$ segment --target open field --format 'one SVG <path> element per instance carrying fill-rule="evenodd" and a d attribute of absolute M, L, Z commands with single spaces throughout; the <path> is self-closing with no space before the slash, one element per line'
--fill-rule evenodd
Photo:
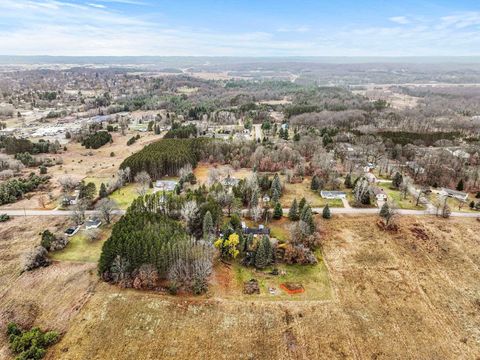
<path fill-rule="evenodd" d="M 240 275 L 232 267 L 230 277 L 220 276 L 214 287 L 224 289 L 203 297 L 176 297 L 132 290 L 124 290 L 102 283 L 93 286 L 97 281 L 94 265 L 64 262 L 21 276 L 13 270 L 0 299 L 2 320 L 14 309 L 17 314 L 34 314 L 35 324 L 67 331 L 63 338 L 48 354 L 47 359 L 165 359 L 169 358 L 310 359 L 474 359 L 480 356 L 480 320 L 478 316 L 480 297 L 480 286 L 477 280 L 480 262 L 479 240 L 480 222 L 473 219 L 449 219 L 401 217 L 399 232 L 387 234 L 375 225 L 376 217 L 339 216 L 329 221 L 319 220 L 323 235 L 323 258 L 326 268 L 319 279 L 328 279 L 331 289 L 330 296 L 304 301 L 281 296 L 281 301 L 271 301 L 268 294 L 258 296 L 234 295 L 239 291 L 238 280 L 254 276 L 260 278 L 262 286 L 269 286 L 269 277 L 243 269 Z M 292 276 L 316 278 L 303 267 L 300 272 L 290 271 Z M 14 248 L 32 243 L 27 237 L 21 236 Z M 12 269 L 2 261 L 2 270 L 10 273 Z"/>

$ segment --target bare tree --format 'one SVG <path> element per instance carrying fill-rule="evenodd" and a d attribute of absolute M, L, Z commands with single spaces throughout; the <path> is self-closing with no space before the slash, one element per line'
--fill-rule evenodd
<path fill-rule="evenodd" d="M 143 171 L 142 171 L 135 176 L 135 182 L 138 183 L 137 192 L 140 196 L 142 196 L 146 195 L 148 189 L 152 181 L 150 176 L 147 172 Z"/>
<path fill-rule="evenodd" d="M 74 223 L 78 226 L 82 224 L 85 220 L 85 212 L 87 207 L 85 203 L 83 201 L 79 201 L 74 205 L 72 209 L 72 213 L 71 218 Z"/>
<path fill-rule="evenodd" d="M 62 188 L 63 193 L 67 193 L 73 190 L 78 186 L 79 182 L 72 177 L 68 175 L 64 176 L 63 176 L 58 180 Z"/>
<path fill-rule="evenodd" d="M 113 200 L 108 198 L 104 198 L 99 201 L 97 205 L 97 209 L 100 213 L 102 219 L 108 224 L 110 224 L 114 210 L 117 208 L 117 203 Z"/>

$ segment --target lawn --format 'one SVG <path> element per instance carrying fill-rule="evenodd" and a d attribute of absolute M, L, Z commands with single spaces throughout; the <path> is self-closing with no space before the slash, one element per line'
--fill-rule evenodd
<path fill-rule="evenodd" d="M 110 235 L 111 231 L 111 226 L 100 226 L 101 238 L 91 243 L 87 238 L 86 231 L 82 229 L 75 235 L 69 239 L 69 242 L 66 247 L 62 250 L 51 253 L 51 259 L 61 261 L 86 262 L 98 262 L 103 244 Z"/>
<path fill-rule="evenodd" d="M 248 268 L 238 264 L 232 265 L 236 284 L 232 291 L 236 293 L 236 298 L 271 300 L 275 301 L 286 300 L 302 301 L 309 300 L 326 300 L 330 299 L 332 294 L 328 275 L 328 271 L 323 261 L 320 250 L 316 254 L 320 262 L 316 265 L 294 265 L 278 264 L 276 267 L 282 275 L 270 275 L 272 267 L 260 271 L 253 268 Z M 247 295 L 243 294 L 243 283 L 251 279 L 256 279 L 259 283 L 260 291 L 260 295 Z M 299 294 L 290 295 L 280 288 L 281 283 L 290 282 L 300 284 L 304 287 L 305 291 Z M 274 294 L 269 293 L 269 289 L 274 289 Z"/>
<path fill-rule="evenodd" d="M 113 192 L 109 197 L 111 199 L 115 201 L 120 209 L 127 209 L 134 200 L 139 196 L 137 190 L 137 184 L 131 183 Z M 151 193 L 153 189 L 148 189 L 147 193 Z"/>
<path fill-rule="evenodd" d="M 403 196 L 400 191 L 391 188 L 391 183 L 385 182 L 378 183 L 378 187 L 382 188 L 387 194 L 389 200 L 394 201 L 397 205 L 399 209 L 425 210 L 425 207 L 419 203 L 419 206 L 415 206 L 416 200 L 412 195 L 408 194 L 405 200 Z"/>
<path fill-rule="evenodd" d="M 343 207 L 343 203 L 340 199 L 336 199 L 332 200 L 323 199 L 318 192 L 313 191 L 310 189 L 311 179 L 310 177 L 306 177 L 301 183 L 297 183 L 291 184 L 286 182 L 284 176 L 280 176 L 284 187 L 282 196 L 279 200 L 284 208 L 290 208 L 291 205 L 294 199 L 297 199 L 297 202 L 301 200 L 304 196 L 311 207 L 324 207 L 328 203 L 330 207 Z"/>

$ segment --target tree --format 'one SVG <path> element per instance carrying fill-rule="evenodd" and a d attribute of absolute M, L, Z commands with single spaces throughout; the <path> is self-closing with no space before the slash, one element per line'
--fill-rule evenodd
<path fill-rule="evenodd" d="M 330 219 L 331 217 L 331 212 L 328 204 L 327 203 L 323 210 L 322 215 L 323 218 L 326 219 Z"/>
<path fill-rule="evenodd" d="M 402 183 L 403 181 L 403 176 L 398 172 L 397 171 L 392 180 L 392 186 L 396 189 L 398 189 Z"/>
<path fill-rule="evenodd" d="M 203 233 L 203 237 L 205 241 L 210 241 L 213 239 L 214 231 L 212 215 L 211 215 L 210 211 L 207 211 L 203 219 L 203 227 L 202 225 Z"/>
<path fill-rule="evenodd" d="M 48 230 L 43 231 L 42 235 L 41 236 L 41 246 L 48 250 L 50 249 L 50 247 L 55 240 L 55 238 L 54 234 L 47 229 Z"/>
<path fill-rule="evenodd" d="M 281 196 L 282 194 L 282 186 L 278 174 L 275 174 L 274 178 L 273 179 L 271 187 L 272 201 L 277 202 Z"/>
<path fill-rule="evenodd" d="M 346 188 L 350 189 L 352 188 L 352 184 L 351 175 L 352 174 L 348 173 L 345 178 L 345 180 L 344 184 Z"/>
<path fill-rule="evenodd" d="M 311 209 L 309 205 L 307 204 L 306 204 L 301 211 L 300 218 L 300 220 L 308 225 L 308 234 L 306 235 L 310 235 L 314 233 L 316 229 L 316 226 L 313 218 L 313 214 Z"/>
<path fill-rule="evenodd" d="M 86 199 L 90 201 L 95 197 L 96 189 L 96 187 L 94 183 L 90 182 L 86 184 L 82 181 L 80 184 L 79 195 L 79 199 Z"/>
<path fill-rule="evenodd" d="M 108 224 L 110 224 L 114 210 L 118 207 L 115 201 L 111 199 L 105 198 L 104 198 L 99 201 L 97 205 L 97 209 L 100 213 L 102 219 Z"/>
<path fill-rule="evenodd" d="M 298 206 L 298 213 L 301 214 L 307 203 L 305 197 L 302 197 L 302 198 L 299 203 Z"/>
<path fill-rule="evenodd" d="M 464 180 L 462 179 L 460 179 L 456 187 L 456 190 L 459 191 L 463 191 L 464 189 Z"/>
<path fill-rule="evenodd" d="M 288 216 L 291 221 L 298 221 L 299 219 L 298 206 L 297 201 L 295 198 L 289 210 Z"/>
<path fill-rule="evenodd" d="M 320 187 L 320 180 L 318 176 L 316 175 L 315 174 L 312 178 L 311 183 L 311 190 L 316 191 L 318 191 Z"/>
<path fill-rule="evenodd" d="M 273 218 L 277 220 L 282 218 L 283 214 L 283 210 L 281 204 L 278 202 L 276 202 L 274 208 Z"/>
<path fill-rule="evenodd" d="M 85 202 L 83 201 L 79 201 L 73 206 L 72 211 L 71 218 L 74 223 L 78 226 L 82 224 L 85 220 L 85 212 L 87 207 Z"/>
<path fill-rule="evenodd" d="M 152 180 L 151 179 L 150 175 L 145 171 L 140 171 L 142 172 L 137 173 L 134 180 L 138 185 L 137 192 L 140 196 L 144 196 L 147 192 L 147 191 L 150 186 Z"/>
<path fill-rule="evenodd" d="M 107 189 L 105 184 L 103 183 L 102 182 L 100 188 L 99 193 L 99 197 L 102 199 L 107 197 L 108 195 Z"/>
<path fill-rule="evenodd" d="M 272 256 L 272 249 L 270 241 L 268 237 L 263 235 L 262 239 L 259 244 L 257 250 L 255 254 L 255 267 L 259 269 L 263 269 L 268 266 L 271 262 Z"/>
<path fill-rule="evenodd" d="M 385 202 L 382 207 L 379 214 L 385 221 L 385 224 L 388 229 L 392 226 L 392 222 L 396 216 L 398 212 L 395 205 L 393 203 Z"/>
<path fill-rule="evenodd" d="M 217 240 L 214 244 L 215 247 L 220 250 L 221 257 L 227 259 L 232 258 L 230 259 L 234 259 L 238 256 L 239 252 L 240 251 L 236 248 L 239 244 L 239 235 L 235 233 L 231 233 L 228 237 L 227 239 L 221 238 Z"/>

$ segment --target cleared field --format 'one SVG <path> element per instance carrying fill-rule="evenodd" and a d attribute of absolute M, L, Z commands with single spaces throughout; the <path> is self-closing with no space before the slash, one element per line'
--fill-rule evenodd
<path fill-rule="evenodd" d="M 123 290 L 97 281 L 94 264 L 61 262 L 44 269 L 21 275 L 16 271 L 18 259 L 16 249 L 30 246 L 32 237 L 44 223 L 38 223 L 27 231 L 16 229 L 17 241 L 9 237 L 3 242 L 1 267 L 4 274 L 0 284 L 8 284 L 0 289 L 0 320 L 16 319 L 66 331 L 62 339 L 47 355 L 47 359 L 228 359 L 474 359 L 480 356 L 480 320 L 479 316 L 480 286 L 478 280 L 480 261 L 480 222 L 473 219 L 452 218 L 447 220 L 432 217 L 418 218 L 404 216 L 399 219 L 400 229 L 394 233 L 383 232 L 375 223 L 378 218 L 371 216 L 357 217 L 340 215 L 329 221 L 319 220 L 322 232 L 325 272 L 311 274 L 314 268 L 288 269 L 286 276 L 305 280 L 306 295 L 310 287 L 308 279 L 328 280 L 320 274 L 327 274 L 331 290 L 328 298 L 321 300 L 283 298 L 272 302 L 268 292 L 257 296 L 247 296 L 240 293 L 239 281 L 254 276 L 261 280 L 262 289 L 271 286 L 269 276 L 247 270 L 237 274 L 234 267 L 215 276 L 214 292 L 202 297 L 176 297 L 132 290 Z M 6 338 L 0 337 L 0 358 L 7 358 Z M 18 227 L 21 223 L 10 223 Z"/>
<path fill-rule="evenodd" d="M 236 170 L 228 166 L 222 165 L 203 163 L 199 163 L 193 172 L 199 184 L 207 184 L 208 180 L 208 173 L 210 168 L 216 168 L 219 172 L 224 174 L 226 177 L 227 171 L 231 171 L 232 177 L 239 179 L 244 179 L 248 177 L 252 172 L 252 170 L 247 168 L 243 168 Z"/>

